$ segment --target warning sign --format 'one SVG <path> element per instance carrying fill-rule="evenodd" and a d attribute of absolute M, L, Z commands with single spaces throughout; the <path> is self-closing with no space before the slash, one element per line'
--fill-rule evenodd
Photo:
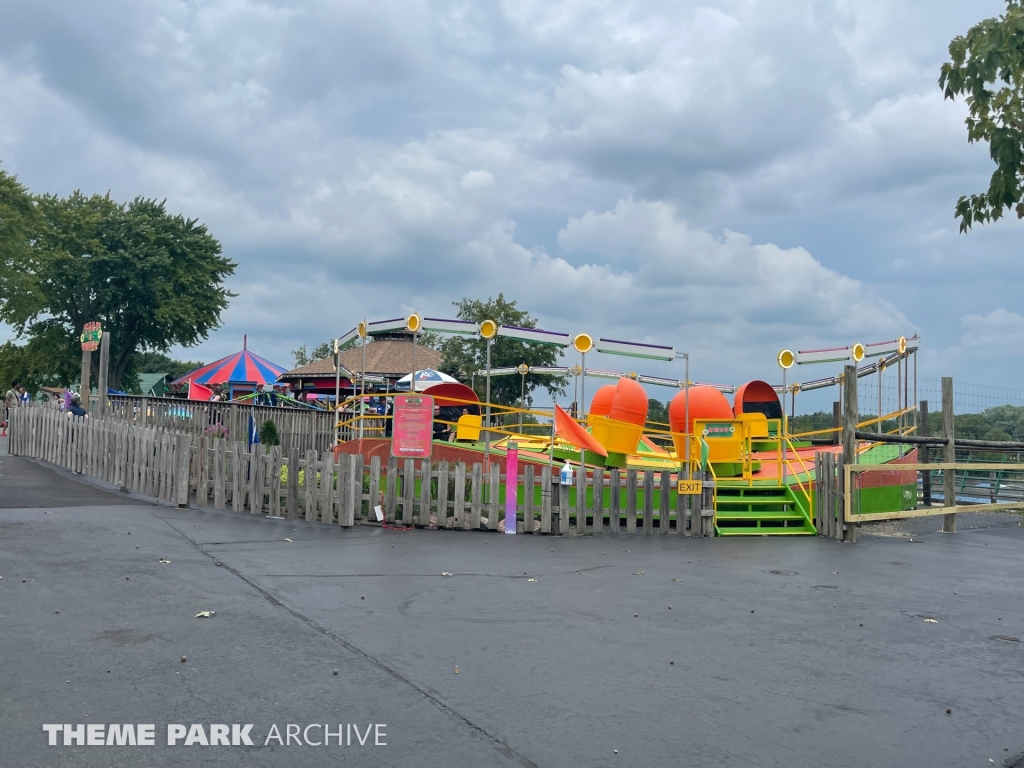
<path fill-rule="evenodd" d="M 396 395 L 394 404 L 392 449 L 390 454 L 395 457 L 414 458 L 430 458 L 432 445 L 433 407 L 433 397 L 424 395 Z"/>

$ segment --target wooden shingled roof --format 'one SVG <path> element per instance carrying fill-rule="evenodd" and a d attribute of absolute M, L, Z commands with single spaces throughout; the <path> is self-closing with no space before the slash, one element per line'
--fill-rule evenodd
<path fill-rule="evenodd" d="M 390 379 L 402 377 L 412 372 L 412 355 L 413 345 L 411 341 L 377 339 L 366 345 L 366 373 L 384 376 Z M 289 371 L 282 375 L 280 379 L 305 378 L 314 378 L 322 376 L 334 376 L 335 372 L 333 358 L 329 357 Z M 442 354 L 437 350 L 421 345 L 416 345 L 416 366 L 418 370 L 429 368 L 438 369 L 441 363 Z M 362 348 L 357 346 L 342 352 L 340 357 L 343 373 L 350 372 L 356 375 L 362 368 Z"/>

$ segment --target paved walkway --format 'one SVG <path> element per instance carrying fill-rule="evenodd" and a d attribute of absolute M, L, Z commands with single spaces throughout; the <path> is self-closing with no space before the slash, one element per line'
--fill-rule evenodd
<path fill-rule="evenodd" d="M 1024 642 L 1024 561 L 1024 530 L 1011 519 L 951 536 L 924 532 L 909 538 L 864 537 L 854 546 L 814 538 L 698 540 L 652 537 L 543 537 L 426 531 L 402 532 L 366 527 L 345 531 L 318 525 L 136 503 L 27 460 L 0 456 L 0 500 L 17 489 L 22 507 L 0 509 L 0 720 L 5 766 L 329 766 L 542 766 L 979 766 L 1008 765 L 1024 758 Z M 387 747 L 262 746 L 270 726 L 387 722 Z M 42 723 L 157 723 L 158 747 L 47 747 Z M 170 748 L 162 743 L 167 723 L 253 723 L 254 747 Z"/>

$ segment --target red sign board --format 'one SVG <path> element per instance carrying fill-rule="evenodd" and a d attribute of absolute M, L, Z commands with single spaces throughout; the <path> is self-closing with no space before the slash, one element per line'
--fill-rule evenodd
<path fill-rule="evenodd" d="M 433 397 L 416 393 L 409 395 L 396 395 L 394 405 L 391 456 L 401 458 L 431 458 L 433 427 Z"/>
<path fill-rule="evenodd" d="M 101 323 L 97 322 L 90 322 L 83 325 L 83 332 L 81 336 L 82 351 L 97 351 L 99 342 L 102 337 L 102 332 Z"/>

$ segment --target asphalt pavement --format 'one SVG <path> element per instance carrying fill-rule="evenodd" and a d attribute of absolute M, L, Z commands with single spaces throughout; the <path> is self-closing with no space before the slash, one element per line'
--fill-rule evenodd
<path fill-rule="evenodd" d="M 364 526 L 350 530 L 220 511 L 181 510 L 145 502 L 28 460 L 0 456 L 0 752 L 4 766 L 653 766 L 1024 766 L 1024 530 L 1018 516 L 989 517 L 955 535 L 937 534 L 940 518 L 909 535 L 862 536 L 854 546 L 816 538 L 549 537 L 444 531 L 400 531 Z M 156 724 L 156 746 L 62 746 L 49 746 L 43 724 Z M 385 745 L 286 745 L 264 740 L 275 723 L 283 738 L 288 725 L 326 724 L 385 724 Z M 168 746 L 169 724 L 251 724 L 252 746 Z"/>

